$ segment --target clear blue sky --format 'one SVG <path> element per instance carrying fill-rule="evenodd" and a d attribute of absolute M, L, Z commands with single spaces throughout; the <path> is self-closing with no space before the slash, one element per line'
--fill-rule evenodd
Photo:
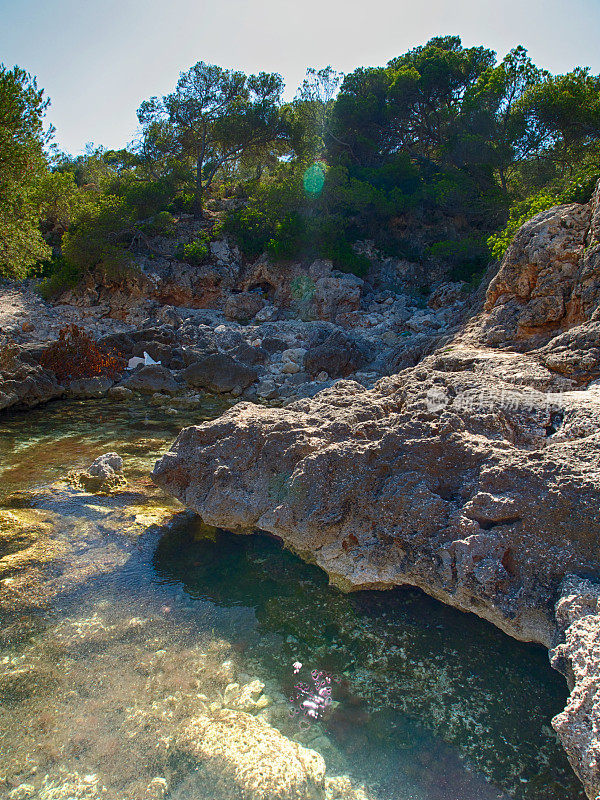
<path fill-rule="evenodd" d="M 136 110 L 143 99 L 171 91 L 181 71 L 202 60 L 248 71 L 280 71 L 286 82 L 286 96 L 292 97 L 308 66 L 322 67 L 328 64 L 346 73 L 361 65 L 379 65 L 438 34 L 460 34 L 465 45 L 485 44 L 503 55 L 516 44 L 526 45 L 537 64 L 554 72 L 565 72 L 577 65 L 590 66 L 595 73 L 600 73 L 600 0 L 359 0 L 146 0 L 0 0 L 0 58 L 8 67 L 17 64 L 36 75 L 53 102 L 48 118 L 56 126 L 58 146 L 72 153 L 81 152 L 87 141 L 118 149 L 132 139 L 136 131 Z"/>

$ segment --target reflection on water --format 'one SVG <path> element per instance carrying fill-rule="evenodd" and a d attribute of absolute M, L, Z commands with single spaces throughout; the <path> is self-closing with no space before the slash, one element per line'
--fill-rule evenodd
<path fill-rule="evenodd" d="M 189 721 L 222 707 L 242 708 L 324 756 L 330 775 L 349 775 L 349 782 L 329 785 L 327 798 L 369 798 L 373 800 L 492 800 L 511 797 L 533 800 L 580 800 L 582 793 L 548 724 L 567 698 L 563 679 L 551 670 L 544 649 L 514 642 L 486 623 L 442 605 L 412 589 L 344 595 L 329 586 L 322 571 L 305 564 L 264 534 L 244 537 L 207 529 L 148 483 L 147 474 L 156 457 L 182 426 L 216 415 L 224 407 L 214 402 L 163 410 L 139 405 L 117 406 L 103 401 L 55 405 L 0 420 L 0 501 L 18 490 L 36 489 L 31 507 L 19 508 L 9 499 L 0 513 L 0 537 L 15 533 L 10 552 L 0 549 L 0 719 L 0 797 L 75 798 L 225 800 L 226 794 L 212 787 L 188 740 Z M 112 497 L 96 497 L 49 484 L 108 450 L 123 454 L 129 487 Z M 317 722 L 302 726 L 290 703 L 297 681 L 314 669 L 332 674 L 332 702 Z"/>

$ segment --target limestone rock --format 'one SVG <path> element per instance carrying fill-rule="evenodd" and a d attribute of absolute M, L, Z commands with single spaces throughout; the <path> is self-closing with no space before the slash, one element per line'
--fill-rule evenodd
<path fill-rule="evenodd" d="M 227 319 L 242 321 L 250 320 L 264 307 L 265 301 L 260 294 L 253 292 L 240 292 L 242 293 L 231 294 L 227 299 L 224 306 L 224 313 Z"/>
<path fill-rule="evenodd" d="M 564 205 L 542 212 L 524 224 L 515 236 L 505 255 L 500 268 L 488 289 L 485 305 L 488 316 L 483 326 L 485 341 L 492 345 L 528 340 L 527 346 L 542 344 L 555 334 L 595 318 L 600 311 L 600 243 L 597 227 L 590 223 L 598 218 L 600 199 L 600 182 L 590 203 L 585 205 Z"/>
<path fill-rule="evenodd" d="M 590 800 L 595 800 L 600 793 L 600 739 L 598 735 L 600 728 L 600 585 L 570 574 L 563 582 L 559 599 L 556 606 L 556 615 L 562 641 L 551 652 L 551 662 L 554 667 L 565 674 L 569 681 L 571 692 L 566 708 L 551 721 L 557 733 L 575 772 L 582 782 Z"/>
<path fill-rule="evenodd" d="M 159 365 L 148 365 L 138 369 L 130 376 L 121 382 L 120 386 L 145 394 L 153 394 L 157 392 L 169 393 L 169 394 L 177 392 L 179 387 L 172 374 L 166 367 Z"/>
<path fill-rule="evenodd" d="M 339 330 L 328 335 L 323 342 L 309 349 L 304 360 L 304 367 L 312 376 L 324 371 L 331 377 L 345 377 L 365 365 L 367 360 L 364 353 L 357 344 L 355 339 Z"/>
<path fill-rule="evenodd" d="M 154 481 L 201 515 L 208 524 L 240 531 L 260 528 L 281 537 L 289 547 L 317 562 L 342 589 L 386 588 L 408 582 L 445 601 L 487 618 L 517 638 L 548 643 L 553 635 L 553 598 L 566 572 L 597 569 L 596 537 L 600 535 L 600 396 L 595 390 L 542 393 L 552 387 L 552 375 L 526 356 L 514 356 L 508 365 L 466 352 L 449 362 L 432 355 L 411 370 L 380 382 L 370 391 L 348 380 L 279 410 L 240 403 L 216 420 L 183 430 L 172 448 L 154 467 Z M 270 489 L 279 476 L 286 476 L 284 493 L 274 494 Z"/>

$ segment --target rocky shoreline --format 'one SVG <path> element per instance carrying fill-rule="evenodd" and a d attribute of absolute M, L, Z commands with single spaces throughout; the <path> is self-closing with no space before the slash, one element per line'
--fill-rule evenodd
<path fill-rule="evenodd" d="M 82 299 L 72 296 L 62 308 L 127 358 L 147 354 L 160 365 L 139 366 L 118 381 L 96 377 L 61 384 L 38 363 L 47 344 L 41 318 L 0 324 L 16 343 L 13 362 L 2 369 L 0 408 L 27 408 L 55 398 L 109 396 L 124 403 L 137 392 L 167 406 L 180 394 L 192 404 L 198 392 L 214 392 L 242 400 L 218 419 L 185 429 L 152 472 L 155 482 L 212 525 L 244 533 L 258 528 L 276 535 L 302 557 L 321 566 L 344 591 L 412 584 L 449 604 L 484 617 L 517 639 L 540 642 L 551 649 L 552 664 L 567 676 L 572 692 L 567 709 L 552 722 L 590 799 L 600 793 L 600 699 L 596 651 L 600 623 L 596 583 L 600 577 L 600 186 L 587 206 L 562 206 L 537 216 L 520 230 L 486 292 L 468 298 L 464 286 L 439 281 L 426 303 L 414 295 L 385 288 L 385 264 L 373 284 L 333 271 L 327 262 L 290 266 L 278 282 L 268 262 L 259 262 L 244 272 L 231 249 L 217 248 L 211 269 L 177 276 L 168 260 L 143 268 L 136 290 L 89 285 Z M 411 266 L 395 265 L 411 286 Z M 60 322 L 60 306 L 47 329 Z M 179 307 L 160 304 L 177 300 Z"/>

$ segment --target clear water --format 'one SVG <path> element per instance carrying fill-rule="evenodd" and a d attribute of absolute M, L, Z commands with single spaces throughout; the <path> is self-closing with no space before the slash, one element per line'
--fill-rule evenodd
<path fill-rule="evenodd" d="M 332 797 L 365 797 L 374 800 L 496 800 L 511 797 L 527 800 L 578 800 L 584 796 L 551 729 L 550 720 L 566 703 L 566 686 L 540 647 L 517 643 L 478 618 L 455 611 L 412 589 L 344 595 L 329 587 L 322 571 L 305 564 L 267 535 L 237 536 L 208 528 L 152 486 L 147 477 L 152 464 L 182 426 L 218 415 L 224 405 L 205 399 L 191 407 L 114 406 L 104 401 L 50 405 L 31 413 L 0 417 L 0 712 L 0 797 L 78 797 L 123 800 L 162 797 L 184 800 L 208 797 L 200 771 L 179 738 L 188 720 L 211 703 L 220 703 L 227 684 L 260 679 L 271 702 L 260 714 L 287 736 L 323 753 L 330 775 L 348 775 L 353 792 Z M 124 456 L 128 488 L 108 497 L 85 494 L 56 481 L 110 449 Z M 334 702 L 320 721 L 302 725 L 290 712 L 295 681 L 293 662 L 332 674 Z"/>

